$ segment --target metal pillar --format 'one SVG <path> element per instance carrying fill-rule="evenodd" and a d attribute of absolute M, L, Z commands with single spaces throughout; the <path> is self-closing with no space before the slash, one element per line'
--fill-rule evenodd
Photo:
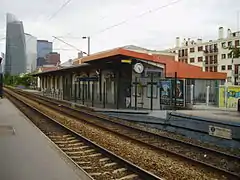
<path fill-rule="evenodd" d="M 210 90 L 210 86 L 207 86 L 206 99 L 206 106 L 210 105 L 209 104 L 209 96 Z"/>
<path fill-rule="evenodd" d="M 153 110 L 153 73 L 151 73 L 151 94 L 150 105 L 150 109 Z"/>
<path fill-rule="evenodd" d="M 92 82 L 92 107 L 94 107 L 94 82 Z"/>
<path fill-rule="evenodd" d="M 137 81 L 137 77 L 135 77 L 135 85 L 134 83 L 135 87 L 135 110 L 137 110 L 137 88 L 138 84 Z"/>
<path fill-rule="evenodd" d="M 194 85 L 192 84 L 190 88 L 190 101 L 193 106 L 194 100 Z"/>
<path fill-rule="evenodd" d="M 174 95 L 175 93 L 174 98 L 174 108 L 176 111 L 177 103 L 177 72 L 175 72 L 174 81 L 174 88 L 175 86 L 174 92 L 175 90 Z"/>

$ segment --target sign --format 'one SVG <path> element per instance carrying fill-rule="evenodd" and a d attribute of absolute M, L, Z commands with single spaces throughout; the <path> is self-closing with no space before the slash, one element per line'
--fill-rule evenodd
<path fill-rule="evenodd" d="M 127 63 L 131 64 L 132 60 L 121 60 L 122 63 Z"/>
<path fill-rule="evenodd" d="M 174 104 L 175 96 L 175 84 L 174 80 L 161 80 L 159 83 L 159 84 L 161 88 L 161 103 L 169 106 L 171 101 L 173 105 Z M 181 106 L 185 105 L 184 104 L 184 81 L 182 80 L 177 80 L 176 95 L 176 105 Z"/>
<path fill-rule="evenodd" d="M 98 77 L 78 77 L 77 80 L 80 81 L 98 81 Z"/>
<path fill-rule="evenodd" d="M 228 139 L 232 139 L 232 133 L 231 129 L 224 128 L 215 126 L 209 125 L 209 135 L 222 138 Z"/>
<path fill-rule="evenodd" d="M 226 107 L 226 104 L 228 108 L 236 108 L 237 106 L 238 101 L 240 98 L 240 86 L 230 86 L 226 87 L 223 86 L 219 87 L 219 107 Z"/>

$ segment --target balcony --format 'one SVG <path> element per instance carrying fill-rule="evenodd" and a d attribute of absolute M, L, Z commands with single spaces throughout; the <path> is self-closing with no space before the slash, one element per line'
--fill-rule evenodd
<path fill-rule="evenodd" d="M 218 53 L 218 48 L 213 48 L 215 49 L 205 49 L 204 51 L 204 55 L 217 55 Z"/>

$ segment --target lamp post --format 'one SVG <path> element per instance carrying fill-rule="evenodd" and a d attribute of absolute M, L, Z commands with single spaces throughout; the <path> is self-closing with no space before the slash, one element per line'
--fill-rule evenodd
<path fill-rule="evenodd" d="M 89 37 L 84 36 L 84 37 L 81 38 L 83 39 L 87 39 L 88 41 L 88 57 L 90 54 L 90 37 L 88 36 Z"/>

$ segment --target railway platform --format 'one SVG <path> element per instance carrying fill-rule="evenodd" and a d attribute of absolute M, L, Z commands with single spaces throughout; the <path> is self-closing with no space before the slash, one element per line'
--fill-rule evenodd
<path fill-rule="evenodd" d="M 74 180 L 85 179 L 83 174 L 70 160 L 65 157 L 45 135 L 30 122 L 9 100 L 5 99 L 1 99 L 0 102 L 0 160 L 1 164 L 0 173 L 0 180 L 18 180 L 35 179 L 33 180 L 52 179 L 62 180 L 69 179 Z"/>

